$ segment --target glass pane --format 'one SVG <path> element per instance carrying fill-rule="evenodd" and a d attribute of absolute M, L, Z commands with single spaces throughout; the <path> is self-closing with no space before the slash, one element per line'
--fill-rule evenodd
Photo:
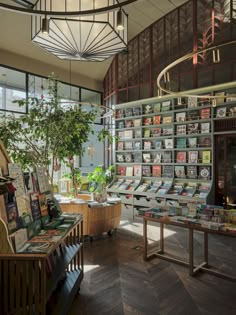
<path fill-rule="evenodd" d="M 0 85 L 0 109 L 1 109 L 5 108 L 3 106 L 3 89 Z"/>
<path fill-rule="evenodd" d="M 225 197 L 224 196 L 225 185 L 224 170 L 224 137 L 218 137 L 216 143 L 216 154 L 215 161 L 217 166 L 215 171 L 217 180 L 216 183 L 217 183 L 216 192 L 216 204 L 221 205 L 223 206 Z"/>
<path fill-rule="evenodd" d="M 26 98 L 26 94 L 25 91 L 21 91 L 7 88 L 6 91 L 6 109 L 10 111 L 22 112 L 26 112 L 26 106 L 18 107 L 20 106 L 16 103 L 13 103 L 13 101 L 18 100 L 24 99 Z"/>

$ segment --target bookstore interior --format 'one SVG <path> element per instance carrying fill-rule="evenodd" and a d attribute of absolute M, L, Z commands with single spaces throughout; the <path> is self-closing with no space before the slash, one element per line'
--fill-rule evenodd
<path fill-rule="evenodd" d="M 235 271 L 210 266 L 208 238 L 213 235 L 226 240 L 236 237 L 236 6 L 235 1 L 200 0 L 178 1 L 178 7 L 171 1 L 157 1 L 158 5 L 149 0 L 95 1 L 90 6 L 83 0 L 74 1 L 65 0 L 65 7 L 48 0 L 30 1 L 0 1 L 0 61 L 0 275 L 1 295 L 0 314 L 68 314 L 86 275 L 84 271 L 85 249 L 93 243 L 93 237 L 105 233 L 112 238 L 113 231 L 121 229 L 120 223 L 123 216 L 131 222 L 140 222 L 142 226 L 142 262 L 146 263 L 154 258 L 185 266 L 190 276 L 207 273 L 230 282 L 236 282 Z M 187 230 L 188 235 L 187 260 L 169 255 L 164 249 L 166 226 Z M 101 176 L 90 176 L 98 164 L 108 170 L 111 165 L 114 170 L 105 190 L 98 193 L 98 185 L 88 184 L 85 191 L 77 191 L 82 178 L 102 181 Z M 63 145 L 58 145 L 60 136 L 51 136 L 46 125 L 48 117 L 61 124 L 68 119 Z M 160 235 L 157 251 L 150 250 L 148 228 L 154 225 Z M 203 262 L 194 262 L 196 235 L 202 235 Z M 54 71 L 61 86 L 51 87 L 47 77 Z M 71 116 L 80 113 L 82 118 L 75 126 Z M 18 37 L 12 22 L 14 18 L 22 34 Z M 39 152 L 43 147 L 45 160 L 39 162 Z M 82 119 L 83 111 L 91 114 L 91 120 Z M 80 129 L 79 137 L 73 133 L 71 127 Z M 31 28 L 31 42 L 25 31 Z M 63 120 L 55 115 L 59 107 Z M 102 109 L 93 116 L 93 108 Z M 105 137 L 102 142 L 97 141 L 101 134 Z M 98 199 L 103 192 L 105 200 Z M 3 31 L 8 28 L 12 36 Z M 53 102 L 49 102 L 53 92 Z"/>

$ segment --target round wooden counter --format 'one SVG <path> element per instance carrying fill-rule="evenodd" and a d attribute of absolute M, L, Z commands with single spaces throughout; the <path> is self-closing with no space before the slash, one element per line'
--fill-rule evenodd
<path fill-rule="evenodd" d="M 111 231 L 119 226 L 121 215 L 121 203 L 99 207 L 95 207 L 91 208 L 86 204 L 81 204 L 70 202 L 72 203 L 60 203 L 60 206 L 63 212 L 76 213 L 82 213 L 83 217 L 83 235 L 93 235 L 102 234 L 103 232 L 107 232 Z"/>

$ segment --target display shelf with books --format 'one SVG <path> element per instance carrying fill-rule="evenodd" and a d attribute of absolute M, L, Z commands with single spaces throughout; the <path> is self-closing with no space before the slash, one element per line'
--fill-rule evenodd
<path fill-rule="evenodd" d="M 117 163 L 127 167 L 125 157 L 125 153 L 139 153 L 139 157 L 131 163 L 139 164 L 141 168 L 141 181 L 157 180 L 166 178 L 173 181 L 175 187 L 175 181 L 184 181 L 186 188 L 188 183 L 193 183 L 189 186 L 196 184 L 198 188 L 203 180 L 210 187 L 208 192 L 200 191 L 201 193 L 191 196 L 191 200 L 195 199 L 200 202 L 205 198 L 204 202 L 212 202 L 214 199 L 213 183 L 214 179 L 214 129 L 217 122 L 219 120 L 236 118 L 236 98 L 235 87 L 230 83 L 188 91 L 182 98 L 177 95 L 168 95 L 116 105 L 116 110 L 124 110 L 124 115 L 127 108 L 140 107 L 139 114 L 134 119 L 140 119 L 137 123 L 137 130 L 133 130 L 133 138 L 127 139 L 132 128 L 127 127 L 125 140 L 120 139 L 117 145 L 116 155 L 120 153 L 124 155 L 124 162 Z M 172 187 L 173 192 L 169 194 L 165 192 L 162 197 L 172 199 L 176 199 L 175 188 Z M 117 123 L 121 120 L 131 120 L 135 117 L 129 115 L 118 119 Z M 216 103 L 214 99 L 209 99 L 208 96 L 216 95 L 218 98 Z M 187 96 L 188 93 L 194 95 L 202 95 L 202 99 L 192 96 Z M 119 136 L 119 132 L 124 130 L 116 129 L 116 135 Z M 180 195 L 185 199 L 190 198 L 189 194 L 186 196 Z M 147 196 L 148 192 L 142 192 L 142 194 Z M 138 193 L 136 188 L 133 196 Z M 128 145 L 124 146 L 126 141 L 128 141 Z M 157 197 L 158 192 L 154 193 Z M 130 142 L 132 142 L 132 150 Z"/>

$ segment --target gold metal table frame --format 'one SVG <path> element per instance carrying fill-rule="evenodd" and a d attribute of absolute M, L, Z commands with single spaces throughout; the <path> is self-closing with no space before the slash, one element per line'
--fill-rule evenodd
<path fill-rule="evenodd" d="M 236 282 L 236 277 L 222 272 L 215 269 L 209 264 L 208 255 L 208 234 L 226 235 L 235 237 L 236 235 L 235 233 L 226 232 L 222 231 L 218 231 L 200 227 L 190 223 L 180 223 L 171 221 L 167 219 L 159 219 L 141 216 L 138 216 L 143 218 L 143 227 L 144 247 L 144 251 L 143 256 L 145 261 L 156 257 L 172 262 L 186 266 L 189 268 L 189 275 L 194 276 L 200 271 L 206 272 L 221 278 Z M 168 255 L 165 251 L 164 236 L 164 225 L 170 225 L 188 229 L 189 237 L 188 252 L 189 258 L 187 262 L 181 259 L 172 257 Z M 160 248 L 156 251 L 149 254 L 148 253 L 147 225 L 148 221 L 157 222 L 160 224 Z M 204 261 L 196 266 L 194 260 L 194 231 L 201 231 L 204 235 L 204 243 L 203 247 L 204 255 Z"/>

